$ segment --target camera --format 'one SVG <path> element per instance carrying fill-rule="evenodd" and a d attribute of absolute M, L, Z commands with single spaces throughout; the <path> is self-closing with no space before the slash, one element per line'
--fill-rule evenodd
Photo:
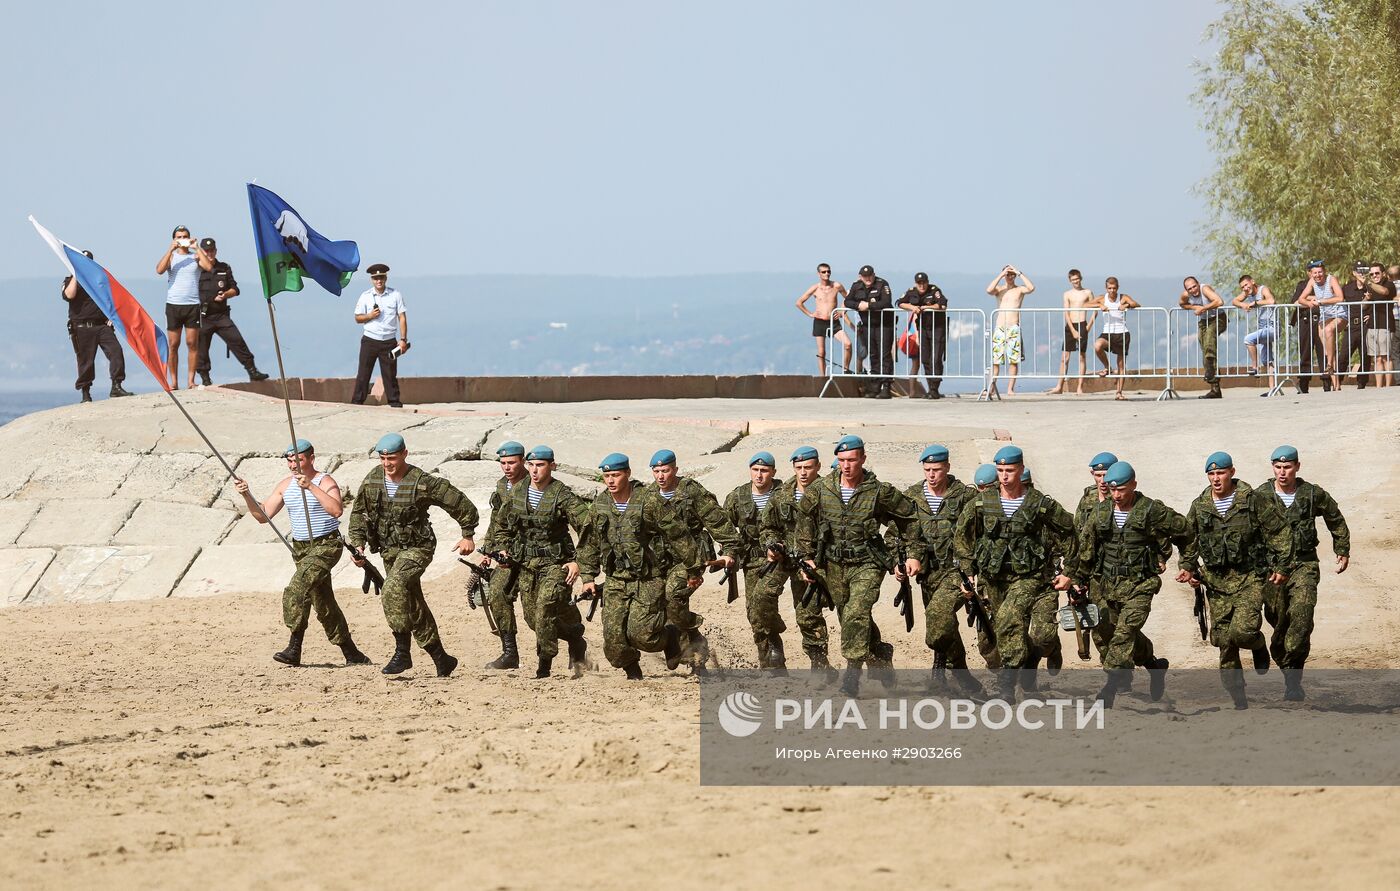
<path fill-rule="evenodd" d="M 193 243 L 193 238 L 177 238 L 177 243 L 180 247 L 187 248 L 191 247 Z"/>

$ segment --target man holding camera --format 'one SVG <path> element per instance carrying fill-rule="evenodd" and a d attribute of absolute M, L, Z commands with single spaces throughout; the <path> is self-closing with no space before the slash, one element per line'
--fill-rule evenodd
<path fill-rule="evenodd" d="M 200 319 L 198 350 L 195 367 L 203 386 L 211 385 L 211 363 L 209 352 L 215 333 L 223 340 L 229 350 L 245 369 L 253 382 L 265 380 L 270 376 L 257 369 L 253 355 L 239 329 L 230 316 L 228 301 L 241 293 L 228 263 L 218 260 L 216 241 L 212 238 L 206 237 L 199 242 L 200 251 L 211 260 L 211 267 L 201 270 L 199 281 Z"/>
<path fill-rule="evenodd" d="M 90 388 L 95 379 L 95 355 L 100 346 L 107 360 L 112 383 L 110 394 L 113 398 L 133 395 L 120 386 L 125 374 L 123 350 L 108 319 L 73 276 L 64 279 L 61 291 L 63 298 L 68 304 L 68 329 L 78 364 L 78 377 L 74 387 L 82 393 L 81 402 L 92 402 Z M 93 259 L 91 251 L 82 251 L 87 258 Z"/>
<path fill-rule="evenodd" d="M 177 226 L 172 232 L 172 243 L 156 265 L 156 275 L 166 275 L 168 283 L 166 307 L 166 329 L 169 353 L 168 362 L 171 389 L 178 389 L 179 353 L 182 329 L 189 359 L 187 387 L 193 389 L 195 380 L 200 322 L 200 307 L 199 288 L 201 271 L 212 269 L 212 261 L 199 247 L 187 227 Z"/>
<path fill-rule="evenodd" d="M 408 350 L 406 311 L 401 294 L 396 290 L 387 287 L 388 266 L 381 263 L 372 265 L 367 269 L 373 286 L 361 295 L 355 307 L 355 321 L 365 326 L 360 346 L 357 376 L 351 402 L 355 404 L 364 404 L 369 392 L 370 375 L 377 360 L 383 381 L 385 398 L 391 407 L 402 407 L 396 365 L 398 357 Z"/>

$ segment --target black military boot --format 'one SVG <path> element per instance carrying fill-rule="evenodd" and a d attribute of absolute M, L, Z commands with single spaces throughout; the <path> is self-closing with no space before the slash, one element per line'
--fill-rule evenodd
<path fill-rule="evenodd" d="M 410 632 L 394 632 L 395 649 L 390 661 L 381 669 L 382 673 L 390 675 L 399 674 L 413 666 L 410 649 L 411 637 Z"/>
<path fill-rule="evenodd" d="M 1059 674 L 1062 667 L 1063 661 L 1062 651 L 1058 649 L 1056 651 L 1045 656 L 1045 662 L 1047 674 L 1053 677 Z"/>
<path fill-rule="evenodd" d="M 494 660 L 485 664 L 485 668 L 491 670 L 506 670 L 519 668 L 519 655 L 517 647 L 516 633 L 501 632 L 502 654 Z"/>
<path fill-rule="evenodd" d="M 943 397 L 940 391 L 940 383 L 934 383 L 929 385 L 928 385 L 925 397 L 926 399 L 935 400 L 943 398 Z"/>
<path fill-rule="evenodd" d="M 109 393 L 109 397 L 114 398 L 126 397 L 134 395 L 123 388 L 120 382 L 114 382 Z"/>
<path fill-rule="evenodd" d="M 832 683 L 837 679 L 838 673 L 829 661 L 827 652 L 824 647 L 810 647 L 805 649 L 809 658 L 812 672 L 821 672 L 825 677 L 827 683 Z"/>
<path fill-rule="evenodd" d="M 260 371 L 254 365 L 254 367 L 247 369 L 250 381 L 255 382 L 263 381 L 268 379 L 269 375 Z"/>
<path fill-rule="evenodd" d="M 209 372 L 199 372 L 200 382 L 202 386 L 212 386 L 212 380 Z"/>
<path fill-rule="evenodd" d="M 1150 686 L 1149 693 L 1152 701 L 1160 701 L 1165 691 L 1166 671 L 1169 667 L 1169 660 L 1163 657 L 1154 658 L 1147 666 Z"/>
<path fill-rule="evenodd" d="M 1038 690 L 1038 682 L 1037 671 L 1041 658 L 1040 652 L 1033 650 L 1026 663 L 1019 672 L 1019 682 L 1023 690 L 1029 692 L 1034 692 Z"/>
<path fill-rule="evenodd" d="M 852 659 L 848 664 L 842 679 L 841 690 L 846 696 L 854 698 L 859 695 L 859 689 L 861 673 L 861 661 Z"/>
<path fill-rule="evenodd" d="M 769 645 L 765 642 L 755 642 L 758 669 L 763 670 L 770 667 Z"/>
<path fill-rule="evenodd" d="M 945 654 L 935 652 L 932 665 L 929 686 L 929 693 L 944 693 L 948 692 L 947 661 Z"/>
<path fill-rule="evenodd" d="M 81 392 L 80 403 L 89 403 L 93 401 L 91 396 L 90 387 L 82 387 Z"/>
<path fill-rule="evenodd" d="M 878 397 L 880 390 L 880 384 L 873 382 L 862 386 L 861 390 L 863 397 L 873 399 Z"/>
<path fill-rule="evenodd" d="M 1113 708 L 1117 693 L 1127 690 L 1128 685 L 1126 681 L 1131 676 L 1131 672 L 1123 669 L 1109 669 L 1105 671 L 1107 676 L 1103 686 L 1096 696 L 1096 699 L 1103 702 L 1106 708 Z"/>
<path fill-rule="evenodd" d="M 967 667 L 964 661 L 963 665 L 953 666 L 951 673 L 954 679 L 963 692 L 972 698 L 985 698 L 987 694 L 986 689 Z"/>
<path fill-rule="evenodd" d="M 1284 700 L 1289 701 L 1304 701 L 1305 695 L 1301 681 L 1302 669 L 1283 669 L 1285 688 Z"/>
<path fill-rule="evenodd" d="M 1270 658 L 1267 646 L 1262 645 L 1252 650 L 1254 668 L 1256 672 L 1261 675 L 1267 674 L 1270 664 Z"/>
<path fill-rule="evenodd" d="M 536 674 L 537 679 L 547 678 L 551 676 L 552 664 L 553 659 L 541 653 L 538 656 L 538 664 Z"/>
<path fill-rule="evenodd" d="M 1015 705 L 1016 697 L 1016 687 L 1018 670 L 1004 667 L 996 670 L 996 686 L 995 697 Z"/>
<path fill-rule="evenodd" d="M 433 661 L 438 677 L 449 677 L 460 662 L 457 658 L 447 654 L 440 641 L 424 649 Z"/>
<path fill-rule="evenodd" d="M 290 635 L 289 643 L 283 651 L 274 654 L 273 659 L 280 663 L 295 667 L 301 665 L 301 654 L 304 631 L 293 631 Z"/>
<path fill-rule="evenodd" d="M 669 625 L 665 627 L 665 637 L 663 647 L 663 652 L 668 670 L 675 670 L 681 662 L 681 650 L 677 630 L 674 626 Z"/>
<path fill-rule="evenodd" d="M 347 636 L 344 642 L 340 646 L 346 665 L 356 665 L 371 664 L 371 659 L 359 650 L 351 638 Z"/>
<path fill-rule="evenodd" d="M 877 392 L 876 399 L 887 400 L 892 398 L 891 387 L 893 386 L 888 382 L 884 382 L 880 386 Z"/>
<path fill-rule="evenodd" d="M 583 673 L 591 668 L 587 655 L 587 649 L 588 645 L 581 627 L 572 636 L 567 639 L 569 664 L 574 677 L 581 677 Z"/>
<path fill-rule="evenodd" d="M 1248 702 L 1242 669 L 1221 669 L 1222 681 L 1233 702 L 1235 710 L 1243 710 L 1248 708 Z"/>
<path fill-rule="evenodd" d="M 643 679 L 643 674 L 639 662 L 635 662 L 623 667 L 626 679 L 634 681 Z"/>
<path fill-rule="evenodd" d="M 896 684 L 896 676 L 892 662 L 894 651 L 893 646 L 887 642 L 881 641 L 872 647 L 872 658 L 869 667 L 869 673 L 871 677 L 877 679 L 887 688 L 893 688 Z"/>
<path fill-rule="evenodd" d="M 784 647 L 780 636 L 775 634 L 769 638 L 768 658 L 769 666 L 775 676 L 784 677 L 788 676 L 786 664 Z"/>

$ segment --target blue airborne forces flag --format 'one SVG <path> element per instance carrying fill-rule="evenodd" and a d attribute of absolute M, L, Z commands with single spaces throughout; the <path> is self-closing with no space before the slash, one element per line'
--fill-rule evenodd
<path fill-rule="evenodd" d="M 354 241 L 331 241 L 310 228 L 296 211 L 275 193 L 248 183 L 249 203 L 263 289 L 267 299 L 283 291 L 301 291 L 304 278 L 310 278 L 335 295 L 340 295 L 361 262 L 358 247 Z"/>

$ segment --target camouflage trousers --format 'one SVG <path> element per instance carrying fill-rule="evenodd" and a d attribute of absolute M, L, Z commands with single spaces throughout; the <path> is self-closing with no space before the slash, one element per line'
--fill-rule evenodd
<path fill-rule="evenodd" d="M 537 654 L 544 659 L 552 659 L 559 653 L 558 641 L 570 639 L 583 633 L 583 619 L 577 607 L 571 602 L 570 585 L 566 584 L 566 568 L 562 565 L 545 565 L 537 567 L 522 566 L 518 569 L 516 588 L 522 601 L 524 616 L 529 627 L 535 633 Z"/>
<path fill-rule="evenodd" d="M 665 645 L 667 604 L 663 579 L 631 580 L 616 579 L 610 576 L 604 584 L 603 596 L 604 655 L 613 667 L 622 668 L 638 662 L 641 652 L 660 652 Z"/>
<path fill-rule="evenodd" d="M 991 598 L 995 606 L 995 620 L 996 646 L 1003 669 L 1022 669 L 1034 658 L 1056 654 L 1061 650 L 1057 618 L 1058 594 L 1041 578 L 1014 578 L 1007 580 L 980 580 L 982 588 Z"/>
<path fill-rule="evenodd" d="M 293 575 L 283 592 L 283 621 L 293 633 L 303 633 L 308 627 L 310 614 L 313 609 L 327 636 L 328 642 L 338 646 L 350 640 L 348 625 L 334 595 L 330 574 L 341 557 L 343 546 L 338 536 L 315 541 L 292 541 L 292 551 L 296 567 Z"/>
<path fill-rule="evenodd" d="M 693 592 L 688 584 L 691 574 L 686 566 L 678 564 L 668 568 L 664 576 L 665 623 L 677 628 L 682 649 L 682 660 L 688 663 L 705 663 L 709 654 L 707 642 L 699 629 L 704 620 L 702 616 L 692 611 L 690 605 Z"/>
<path fill-rule="evenodd" d="M 928 572 L 921 584 L 926 630 L 925 642 L 929 649 L 945 657 L 950 668 L 967 669 L 966 650 L 960 632 L 956 611 L 964 601 L 960 586 L 960 579 L 956 572 L 950 569 L 935 570 Z"/>
<path fill-rule="evenodd" d="M 870 662 L 884 648 L 880 631 L 872 616 L 872 610 L 880 595 L 880 588 L 887 570 L 875 563 L 830 563 L 825 567 L 824 580 L 835 604 L 841 632 L 841 655 L 850 662 Z"/>
<path fill-rule="evenodd" d="M 1273 660 L 1282 669 L 1303 669 L 1310 651 L 1310 639 L 1314 624 L 1314 613 L 1321 568 L 1317 562 L 1307 562 L 1292 567 L 1288 578 L 1281 586 L 1265 582 L 1263 590 L 1263 615 L 1273 629 L 1269 647 Z"/>
<path fill-rule="evenodd" d="M 795 572 L 791 572 L 779 566 L 774 568 L 764 577 L 753 577 L 760 589 L 759 593 L 762 599 L 760 621 L 755 621 L 755 608 L 750 597 L 751 588 L 749 571 L 745 570 L 745 593 L 750 623 L 754 633 L 755 642 L 761 649 L 766 641 L 759 636 L 760 624 L 771 629 L 773 620 L 780 626 L 778 633 L 787 629 L 778 614 L 784 585 L 790 583 L 797 626 L 800 632 L 804 651 L 809 655 L 827 656 L 828 652 L 829 631 L 822 607 L 814 600 L 809 604 L 803 604 L 809 585 Z M 771 618 L 767 612 L 771 607 Z"/>
<path fill-rule="evenodd" d="M 1218 574 L 1207 570 L 1204 574 L 1209 589 L 1210 643 L 1220 649 L 1219 664 L 1222 669 L 1241 669 L 1240 649 L 1251 650 L 1264 646 L 1266 642 L 1261 630 L 1262 622 L 1262 606 L 1264 582 L 1258 573 L 1227 572 Z"/>
<path fill-rule="evenodd" d="M 498 634 L 517 634 L 517 625 L 514 604 L 518 594 L 517 578 L 520 573 L 515 568 L 498 566 L 487 586 L 486 599 L 486 606 L 495 620 Z"/>
<path fill-rule="evenodd" d="M 387 548 L 382 553 L 385 569 L 385 583 L 382 594 L 382 606 L 390 629 L 395 633 L 411 632 L 419 645 L 425 649 L 439 643 L 439 634 L 435 619 L 426 602 L 420 580 L 433 557 L 432 550 L 424 548 Z"/>
<path fill-rule="evenodd" d="M 775 568 L 765 576 L 759 576 L 758 571 L 765 565 L 761 563 L 743 568 L 744 595 L 747 616 L 756 646 L 760 654 L 765 653 L 771 639 L 779 637 L 788 628 L 779 613 L 779 602 L 782 591 L 781 584 L 773 585 L 774 577 L 781 575 L 781 570 Z"/>
<path fill-rule="evenodd" d="M 990 603 L 990 607 L 987 611 L 993 627 L 990 634 L 981 629 L 976 630 L 978 649 L 988 669 L 995 670 L 1002 668 L 1002 661 L 995 634 L 995 623 L 1002 601 L 1002 590 L 994 586 L 979 584 L 979 596 L 985 596 Z"/>
<path fill-rule="evenodd" d="M 1105 577 L 1090 585 L 1089 598 L 1099 609 L 1099 623 L 1091 631 L 1091 636 L 1099 653 L 1102 667 L 1106 669 L 1131 669 L 1136 666 L 1145 666 L 1156 658 L 1152 642 L 1142 631 L 1149 616 L 1153 597 L 1161 588 L 1161 578 L 1154 576 L 1143 579 Z"/>

